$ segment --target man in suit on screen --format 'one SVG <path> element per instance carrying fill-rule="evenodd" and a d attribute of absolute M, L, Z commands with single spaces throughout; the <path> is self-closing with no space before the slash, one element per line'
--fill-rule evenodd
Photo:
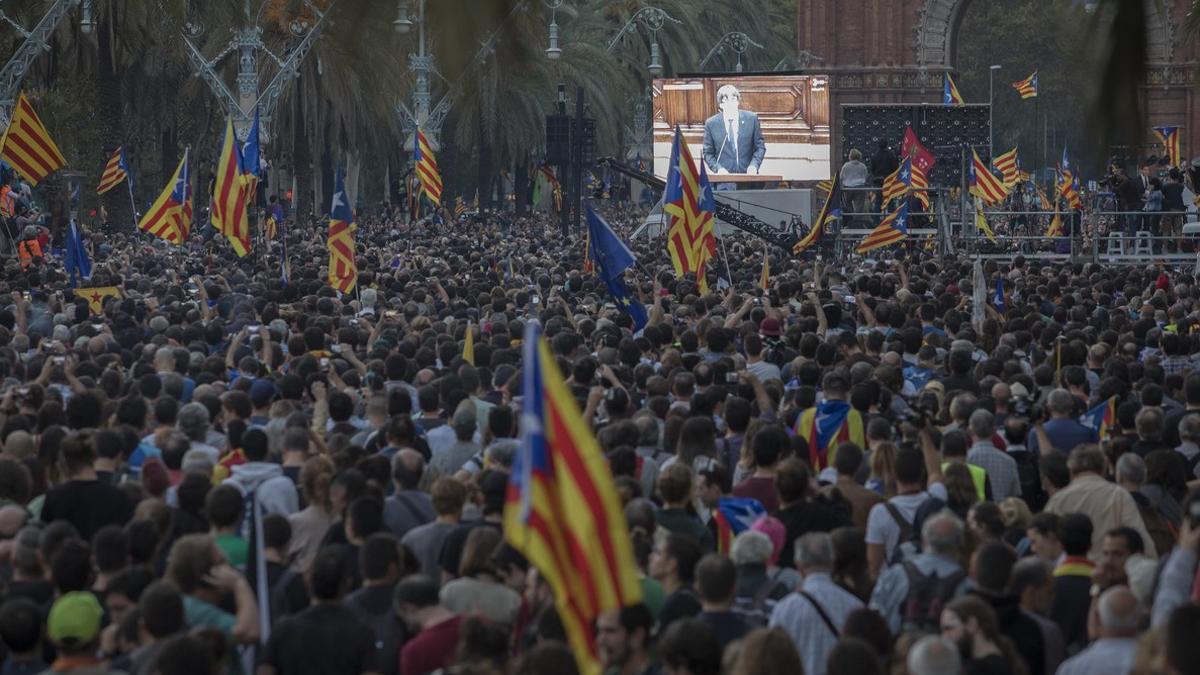
<path fill-rule="evenodd" d="M 703 144 L 703 157 L 710 173 L 721 174 L 758 174 L 760 165 L 765 155 L 765 145 L 758 117 L 755 113 L 740 109 L 740 92 L 733 84 L 725 84 L 718 89 L 716 99 L 720 112 L 706 120 Z"/>

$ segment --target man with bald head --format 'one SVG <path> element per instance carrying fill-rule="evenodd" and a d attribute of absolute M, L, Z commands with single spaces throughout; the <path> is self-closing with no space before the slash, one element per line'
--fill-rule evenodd
<path fill-rule="evenodd" d="M 1075 656 L 1065 661 L 1057 671 L 1057 675 L 1090 675 L 1094 673 L 1128 673 L 1132 667 L 1137 644 L 1136 638 L 1143 623 L 1143 610 L 1135 595 L 1127 586 L 1119 585 L 1108 588 L 1093 603 L 1088 622 L 1089 633 L 1095 640 L 1092 644 Z"/>
<path fill-rule="evenodd" d="M 385 501 L 383 514 L 385 527 L 399 539 L 416 527 L 432 522 L 436 516 L 429 493 L 421 490 L 419 485 L 425 470 L 425 463 L 421 454 L 409 447 L 397 452 L 393 459 L 393 479 L 395 486 L 395 493 Z"/>
<path fill-rule="evenodd" d="M 906 659 L 907 671 L 913 675 L 959 675 L 962 671 L 962 662 L 959 649 L 954 643 L 938 635 L 929 635 L 919 640 L 909 651 Z"/>
<path fill-rule="evenodd" d="M 22 430 L 15 430 L 5 439 L 3 453 L 8 456 L 19 460 L 34 454 L 35 449 L 33 436 L 29 432 Z"/>

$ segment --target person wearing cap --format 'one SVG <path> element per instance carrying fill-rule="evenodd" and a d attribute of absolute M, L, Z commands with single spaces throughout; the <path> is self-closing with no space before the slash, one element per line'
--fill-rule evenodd
<path fill-rule="evenodd" d="M 47 673 L 77 673 L 81 675 L 106 675 L 117 672 L 105 668 L 98 655 L 98 648 L 103 610 L 95 595 L 85 591 L 73 591 L 62 595 L 52 605 L 46 621 L 46 633 L 59 653 Z"/>
<path fill-rule="evenodd" d="M 251 385 L 249 393 L 254 410 L 249 419 L 250 427 L 266 427 L 270 422 L 269 410 L 278 393 L 278 389 L 270 379 L 257 377 Z"/>

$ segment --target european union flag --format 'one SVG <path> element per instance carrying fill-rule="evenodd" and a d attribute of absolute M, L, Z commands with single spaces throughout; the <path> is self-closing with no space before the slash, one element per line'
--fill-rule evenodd
<path fill-rule="evenodd" d="M 88 280 L 92 274 L 92 267 L 83 244 L 81 234 L 75 221 L 71 219 L 66 239 L 66 258 L 65 262 L 71 288 L 75 288 L 78 282 L 77 277 L 81 280 Z"/>
<path fill-rule="evenodd" d="M 635 331 L 640 331 L 649 320 L 645 307 L 630 294 L 625 286 L 623 275 L 624 271 L 635 264 L 636 260 L 632 252 L 616 234 L 608 223 L 587 203 L 587 218 L 590 240 L 588 255 L 595 265 L 597 273 L 622 311 L 634 319 Z"/>
<path fill-rule="evenodd" d="M 1003 278 L 997 278 L 996 283 L 996 287 L 992 299 L 992 303 L 999 314 L 1007 314 L 1007 309 L 1003 283 Z"/>

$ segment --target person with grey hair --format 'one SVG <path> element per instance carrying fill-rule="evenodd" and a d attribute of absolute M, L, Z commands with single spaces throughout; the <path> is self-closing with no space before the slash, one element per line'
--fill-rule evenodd
<path fill-rule="evenodd" d="M 922 552 L 889 567 L 880 575 L 868 605 L 883 616 L 893 633 L 897 634 L 902 630 L 936 630 L 940 620 L 940 606 L 967 591 L 970 583 L 967 574 L 959 560 L 964 544 L 964 523 L 949 511 L 943 511 L 926 519 L 922 526 Z"/>
<path fill-rule="evenodd" d="M 165 380 L 167 375 L 176 374 L 178 363 L 175 349 L 170 347 L 161 347 L 154 352 L 153 367 L 160 380 Z M 182 403 L 190 403 L 196 384 L 194 380 L 181 374 L 177 374 L 182 380 L 183 387 L 178 400 Z"/>
<path fill-rule="evenodd" d="M 1136 637 L 1139 633 L 1143 622 L 1143 610 L 1135 594 L 1126 586 L 1118 585 L 1106 589 L 1094 603 L 1090 631 L 1098 634 L 1096 640 L 1080 653 L 1065 661 L 1057 671 L 1057 675 L 1091 675 L 1095 673 L 1128 673 L 1132 668 L 1137 645 Z"/>
<path fill-rule="evenodd" d="M 1144 458 L 1153 451 L 1169 448 L 1163 441 L 1164 425 L 1164 416 L 1162 410 L 1156 407 L 1142 407 L 1138 412 L 1135 418 L 1135 427 L 1138 439 L 1131 446 L 1130 451 Z"/>
<path fill-rule="evenodd" d="M 1099 439 L 1099 430 L 1090 428 L 1080 423 L 1077 418 L 1078 399 L 1071 395 L 1069 391 L 1059 388 L 1050 391 L 1046 398 L 1046 409 L 1050 418 L 1040 425 L 1053 448 L 1069 453 L 1080 445 L 1097 443 Z M 1026 443 L 1030 451 L 1037 453 L 1039 450 L 1038 429 L 1032 428 Z"/>
<path fill-rule="evenodd" d="M 845 621 L 851 613 L 863 607 L 862 601 L 836 584 L 831 577 L 835 562 L 835 553 L 831 534 L 824 532 L 810 532 L 798 538 L 794 545 L 794 561 L 803 579 L 802 586 L 776 605 L 770 617 L 770 627 L 783 629 L 792 639 L 804 665 L 804 672 L 811 675 L 824 675 L 828 655 L 837 644 Z"/>
<path fill-rule="evenodd" d="M 1200 478 L 1200 414 L 1187 414 L 1180 419 L 1177 427 L 1180 443 L 1174 450 L 1183 456 L 1191 472 L 1188 479 Z"/>
<path fill-rule="evenodd" d="M 1146 555 L 1157 559 L 1157 553 L 1134 498 L 1128 490 L 1117 484 L 1109 482 L 1104 476 L 1107 464 L 1106 458 L 1100 449 L 1092 444 L 1075 448 L 1068 458 L 1068 467 L 1071 477 L 1071 482 L 1052 496 L 1043 511 L 1063 516 L 1070 513 L 1080 513 L 1087 516 L 1093 524 L 1092 546 L 1088 556 L 1095 564 L 1101 561 L 1101 545 L 1104 534 L 1119 527 L 1129 527 L 1139 533 L 1146 544 Z M 1127 459 L 1124 467 L 1136 473 L 1136 461 Z M 1145 474 L 1143 461 L 1142 465 L 1142 480 Z"/>
<path fill-rule="evenodd" d="M 995 433 L 994 415 L 985 409 L 978 409 L 971 414 L 968 424 L 973 443 L 967 455 L 967 463 L 983 468 L 990 485 L 994 501 L 999 502 L 1009 497 L 1021 497 L 1022 494 L 1017 464 L 1013 458 L 993 444 L 992 438 Z"/>
<path fill-rule="evenodd" d="M 907 671 L 911 675 L 959 675 L 962 671 L 962 659 L 957 645 L 939 635 L 927 635 L 916 642 L 909 651 L 906 660 Z"/>
<path fill-rule="evenodd" d="M 757 625 L 765 625 L 778 601 L 786 597 L 791 589 L 786 583 L 772 576 L 767 567 L 774 552 L 773 544 L 766 534 L 748 528 L 736 536 L 730 550 L 730 556 L 736 567 L 737 575 L 737 587 L 735 607 Z"/>
<path fill-rule="evenodd" d="M 220 460 L 220 452 L 217 448 L 206 443 L 207 435 L 210 428 L 210 417 L 208 409 L 201 403 L 193 402 L 185 405 L 180 409 L 177 418 L 177 428 L 190 440 L 189 451 L 201 451 L 214 467 Z"/>
<path fill-rule="evenodd" d="M 705 120 L 702 155 L 710 174 L 757 174 L 765 155 L 765 143 L 758 116 L 752 112 L 740 109 L 741 93 L 733 84 L 724 84 L 716 92 L 716 103 L 721 111 Z"/>

